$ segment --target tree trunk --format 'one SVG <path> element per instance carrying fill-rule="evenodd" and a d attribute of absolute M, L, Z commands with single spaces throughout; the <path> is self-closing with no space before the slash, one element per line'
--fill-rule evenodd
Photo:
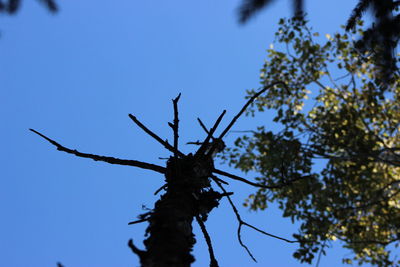
<path fill-rule="evenodd" d="M 146 249 L 140 256 L 142 267 L 188 267 L 195 260 L 191 252 L 196 241 L 192 229 L 192 223 L 194 218 L 198 216 L 205 221 L 209 212 L 217 205 L 222 195 L 210 188 L 210 178 L 213 168 L 213 162 L 211 157 L 198 158 L 190 154 L 183 158 L 171 157 L 167 163 L 167 170 L 165 175 L 167 184 L 166 193 L 156 202 L 153 210 L 143 216 L 147 217 L 149 224 L 145 234 L 149 236 L 144 242 Z"/>

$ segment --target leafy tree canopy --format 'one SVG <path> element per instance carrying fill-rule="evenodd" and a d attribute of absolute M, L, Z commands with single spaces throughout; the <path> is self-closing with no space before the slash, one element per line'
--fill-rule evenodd
<path fill-rule="evenodd" d="M 283 216 L 300 223 L 299 233 L 292 235 L 301 242 L 294 256 L 302 262 L 310 263 L 317 256 L 325 253 L 325 248 L 335 240 L 341 240 L 345 247 L 354 252 L 354 257 L 342 261 L 350 264 L 354 261 L 381 266 L 400 266 L 391 254 L 391 249 L 399 245 L 400 231 L 400 75 L 395 71 L 389 85 L 381 87 L 382 77 L 370 53 L 354 49 L 354 35 L 363 35 L 362 22 L 358 22 L 352 31 L 332 35 L 320 36 L 309 27 L 303 18 L 294 18 L 289 20 L 281 19 L 276 36 L 276 50 L 272 45 L 268 51 L 267 59 L 261 71 L 261 84 L 265 86 L 277 81 L 284 81 L 289 89 L 279 84 L 271 88 L 258 98 L 247 115 L 251 115 L 269 109 L 276 110 L 273 121 L 282 125 L 283 130 L 276 132 L 269 131 L 267 126 L 258 127 L 256 131 L 236 139 L 234 147 L 229 149 L 223 157 L 231 164 L 245 172 L 254 171 L 259 174 L 257 181 L 267 186 L 282 185 L 272 189 L 261 189 L 249 196 L 244 205 L 253 210 L 265 210 L 270 202 L 275 202 L 283 212 Z M 249 98 L 256 91 L 248 91 Z"/>

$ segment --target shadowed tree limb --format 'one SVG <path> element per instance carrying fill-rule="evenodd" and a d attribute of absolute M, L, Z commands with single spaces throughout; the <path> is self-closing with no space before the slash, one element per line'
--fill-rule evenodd
<path fill-rule="evenodd" d="M 131 238 L 128 242 L 128 246 L 132 251 L 135 254 L 139 257 L 142 262 L 145 256 L 146 252 L 137 248 L 133 243 L 133 241 Z"/>
<path fill-rule="evenodd" d="M 28 129 L 31 131 L 45 139 L 57 148 L 57 150 L 72 154 L 79 157 L 88 158 L 92 159 L 96 161 L 101 161 L 113 164 L 132 166 L 144 169 L 152 170 L 164 174 L 166 169 L 166 168 L 157 165 L 139 161 L 122 159 L 111 157 L 97 155 L 93 154 L 83 153 L 76 150 L 73 150 L 63 146 L 55 141 L 51 139 L 37 131 L 33 129 Z"/>
<path fill-rule="evenodd" d="M 203 130 L 208 134 L 209 134 L 209 132 L 207 128 L 201 120 L 200 118 L 197 118 L 198 121 Z M 212 136 L 211 138 L 213 138 Z"/>
<path fill-rule="evenodd" d="M 230 197 L 231 196 L 227 196 L 229 202 L 236 216 L 239 223 L 239 225 L 237 231 L 237 235 L 239 243 L 247 252 L 249 256 L 253 259 L 254 262 L 258 262 L 257 261 L 250 251 L 248 247 L 243 243 L 241 237 L 241 233 L 242 221 L 237 209 L 233 203 Z M 220 183 L 216 180 L 214 180 L 215 182 L 220 188 L 224 193 L 228 193 L 227 192 L 223 187 L 221 183 Z"/>
<path fill-rule="evenodd" d="M 196 156 L 204 154 L 206 150 L 210 140 L 211 139 L 213 134 L 217 128 L 222 119 L 226 112 L 226 110 L 223 110 L 223 111 L 216 121 L 214 125 L 210 130 L 206 138 L 203 142 L 202 144 L 196 153 Z"/>
<path fill-rule="evenodd" d="M 288 239 L 277 236 L 264 231 L 254 226 L 249 224 L 241 219 L 241 217 L 239 213 L 230 196 L 220 182 L 215 179 L 213 179 L 214 181 L 220 188 L 226 196 L 234 212 L 239 223 L 237 234 L 238 240 L 240 244 L 247 252 L 252 259 L 256 262 L 257 262 L 255 258 L 252 254 L 249 249 L 243 242 L 241 238 L 241 230 L 243 225 L 253 229 L 265 235 L 284 241 L 290 243 L 298 243 L 301 241 L 295 240 L 288 240 Z"/>
<path fill-rule="evenodd" d="M 140 223 L 148 221 L 147 217 L 146 219 L 142 219 L 134 221 L 128 223 L 128 225 L 131 225 Z"/>
<path fill-rule="evenodd" d="M 236 122 L 239 117 L 243 114 L 250 104 L 252 104 L 254 100 L 258 97 L 263 93 L 272 87 L 278 85 L 282 85 L 289 94 L 290 92 L 290 91 L 285 83 L 281 81 L 278 81 L 271 84 L 267 85 L 261 90 L 252 96 L 246 103 L 239 112 L 232 120 L 229 124 L 220 135 L 218 138 L 218 139 L 222 139 L 231 128 Z"/>
<path fill-rule="evenodd" d="M 229 185 L 229 183 L 213 175 L 210 177 L 218 181 L 223 184 L 228 185 Z"/>
<path fill-rule="evenodd" d="M 321 246 L 318 256 L 316 264 L 316 267 L 319 267 L 320 261 L 323 253 L 325 256 L 325 253 L 324 249 L 326 245 L 327 239 L 325 239 Z"/>
<path fill-rule="evenodd" d="M 134 123 L 149 135 L 152 137 L 161 144 L 168 150 L 174 153 L 176 153 L 180 156 L 183 157 L 185 156 L 182 152 L 174 150 L 176 149 L 166 141 L 163 140 L 158 136 L 141 123 L 136 117 L 131 114 L 129 114 L 129 116 Z"/>
<path fill-rule="evenodd" d="M 278 81 L 265 86 L 263 86 L 265 87 L 251 97 L 237 114 L 223 131 L 217 139 L 218 140 L 223 140 L 224 137 L 236 122 L 239 118 L 254 101 L 254 100 L 266 91 L 272 87 L 278 85 L 282 85 L 286 91 L 290 94 L 290 91 L 285 83 L 281 81 Z M 209 155 L 213 155 L 212 154 L 215 150 L 217 148 L 218 142 L 214 142 L 212 146 L 208 152 Z"/>
<path fill-rule="evenodd" d="M 293 179 L 290 180 L 284 183 L 282 183 L 278 185 L 269 186 L 256 183 L 250 181 L 244 178 L 240 177 L 236 175 L 231 174 L 221 170 L 214 168 L 213 172 L 221 175 L 225 176 L 234 180 L 240 181 L 255 187 L 263 188 L 268 189 L 276 189 L 291 185 L 293 182 L 304 179 L 312 177 L 312 175 L 303 176 Z"/>
<path fill-rule="evenodd" d="M 210 257 L 210 267 L 217 267 L 219 266 L 217 261 L 215 257 L 211 241 L 211 239 L 207 231 L 204 223 L 200 217 L 198 216 L 200 215 L 196 215 L 196 220 L 199 225 L 201 229 L 207 244 Z"/>
<path fill-rule="evenodd" d="M 157 189 L 154 193 L 154 195 L 156 195 L 162 190 L 167 188 L 168 186 L 169 185 L 165 184 L 164 185 Z"/>
<path fill-rule="evenodd" d="M 171 128 L 173 129 L 174 137 L 174 156 L 177 157 L 178 155 L 178 145 L 179 133 L 178 135 L 179 127 L 179 122 L 178 105 L 177 105 L 181 95 L 181 93 L 180 92 L 176 98 L 172 100 L 173 104 L 174 112 L 174 118 L 172 126 L 170 123 Z"/>

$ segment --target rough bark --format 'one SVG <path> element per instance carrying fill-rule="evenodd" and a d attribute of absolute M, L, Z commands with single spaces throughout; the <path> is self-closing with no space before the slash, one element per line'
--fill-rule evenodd
<path fill-rule="evenodd" d="M 210 179 L 213 169 L 213 162 L 211 157 L 205 157 L 199 158 L 190 154 L 182 158 L 172 157 L 167 161 L 167 169 L 165 175 L 167 186 L 166 191 L 156 203 L 154 209 L 149 213 L 142 215 L 147 218 L 149 225 L 146 231 L 148 237 L 144 242 L 146 250 L 139 255 L 142 267 L 154 267 L 158 266 L 173 267 L 187 267 L 195 260 L 191 252 L 196 241 L 192 229 L 192 225 L 193 219 L 199 216 L 202 221 L 206 221 L 208 213 L 215 207 L 218 206 L 218 202 L 223 195 L 211 189 Z"/>

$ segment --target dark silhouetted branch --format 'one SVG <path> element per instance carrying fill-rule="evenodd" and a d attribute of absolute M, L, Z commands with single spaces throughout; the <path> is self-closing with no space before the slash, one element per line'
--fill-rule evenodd
<path fill-rule="evenodd" d="M 256 187 L 268 189 L 276 189 L 291 185 L 293 182 L 304 179 L 312 177 L 312 175 L 302 176 L 298 178 L 292 179 L 284 183 L 277 185 L 269 186 L 256 183 L 250 181 L 244 178 L 225 172 L 221 170 L 217 169 L 214 168 L 213 172 L 221 175 L 225 176 L 234 180 L 240 181 L 253 186 Z"/>
<path fill-rule="evenodd" d="M 320 261 L 322 257 L 322 253 L 323 254 L 325 255 L 325 251 L 324 249 L 326 245 L 327 240 L 326 238 L 321 246 L 318 256 L 316 264 L 316 267 L 319 267 Z"/>
<path fill-rule="evenodd" d="M 200 118 L 197 118 L 198 121 L 203 130 L 208 134 L 209 134 L 209 132 L 207 128 L 201 120 Z M 211 138 L 213 138 L 212 136 Z"/>
<path fill-rule="evenodd" d="M 211 239 L 207 231 L 204 223 L 200 217 L 198 216 L 200 215 L 196 215 L 196 220 L 200 227 L 207 244 L 210 258 L 210 267 L 217 267 L 219 266 L 217 261 L 215 257 L 211 241 Z"/>
<path fill-rule="evenodd" d="M 297 243 L 301 242 L 297 240 L 289 240 L 285 238 L 280 237 L 276 235 L 271 234 L 260 229 L 247 223 L 242 221 L 242 224 L 247 226 L 263 234 L 280 240 L 290 243 Z"/>
<path fill-rule="evenodd" d="M 248 248 L 243 242 L 241 238 L 241 230 L 243 225 L 246 226 L 263 234 L 286 242 L 291 243 L 297 243 L 301 241 L 295 240 L 289 240 L 269 233 L 249 224 L 241 219 L 241 217 L 237 209 L 232 200 L 225 189 L 222 185 L 221 183 L 214 179 L 214 181 L 220 188 L 224 193 L 228 199 L 229 202 L 234 212 L 239 223 L 238 229 L 237 232 L 238 240 L 240 244 L 247 252 L 252 259 L 256 262 L 257 262 L 255 258 L 252 254 Z"/>
<path fill-rule="evenodd" d="M 204 154 L 206 150 L 210 140 L 213 134 L 217 128 L 222 119 L 226 112 L 226 110 L 224 110 L 221 114 L 216 121 L 214 125 L 210 130 L 208 133 L 207 137 L 206 137 L 201 146 L 196 153 L 196 156 Z"/>
<path fill-rule="evenodd" d="M 236 207 L 229 196 L 227 196 L 229 202 L 234 212 L 239 223 L 239 225 L 237 231 L 237 235 L 239 243 L 246 251 L 248 254 L 253 260 L 253 261 L 257 262 L 257 261 L 249 249 L 243 242 L 241 238 L 241 228 L 243 224 L 239 213 Z M 227 192 L 224 188 L 221 183 L 215 180 L 214 180 L 216 183 L 225 194 L 227 193 Z"/>
<path fill-rule="evenodd" d="M 168 186 L 169 185 L 165 184 L 162 186 L 154 192 L 154 195 L 156 195 L 162 190 L 167 188 Z"/>
<path fill-rule="evenodd" d="M 173 128 L 174 136 L 174 154 L 176 158 L 179 155 L 177 154 L 178 148 L 178 143 L 179 135 L 178 133 L 179 129 L 179 125 L 178 102 L 180 98 L 181 94 L 180 92 L 179 94 L 176 98 L 171 101 L 173 102 L 174 114 Z"/>
<path fill-rule="evenodd" d="M 202 145 L 202 142 L 198 141 L 194 142 L 188 142 L 185 144 L 198 145 L 200 145 L 198 146 Z"/>
<path fill-rule="evenodd" d="M 134 221 L 128 223 L 128 225 L 131 225 L 140 223 L 148 221 L 147 217 L 146 219 L 142 219 Z"/>
<path fill-rule="evenodd" d="M 260 11 L 266 6 L 273 2 L 273 0 L 243 0 L 241 5 L 238 10 L 239 20 L 239 22 L 244 24 L 245 23 L 253 16 Z"/>
<path fill-rule="evenodd" d="M 170 151 L 174 153 L 176 152 L 179 156 L 185 156 L 182 152 L 178 151 L 175 151 L 174 147 L 169 144 L 168 142 L 163 140 L 158 136 L 141 123 L 136 117 L 131 114 L 129 114 L 129 116 L 134 123 L 149 135 L 152 137 Z"/>
<path fill-rule="evenodd" d="M 103 156 L 85 153 L 79 152 L 80 151 L 70 149 L 63 146 L 55 141 L 40 133 L 33 129 L 28 129 L 31 131 L 45 139 L 57 148 L 57 150 L 65 152 L 80 157 L 94 159 L 92 160 L 106 162 L 112 164 L 124 165 L 137 167 L 139 168 L 152 170 L 164 174 L 166 169 L 166 168 L 157 165 L 139 161 L 133 160 L 118 159 L 118 158 Z"/>
<path fill-rule="evenodd" d="M 216 180 L 221 183 L 227 185 L 229 185 L 229 183 L 219 178 L 214 175 L 212 175 L 211 178 Z"/>
<path fill-rule="evenodd" d="M 229 124 L 224 130 L 218 138 L 218 139 L 222 140 L 223 138 L 226 134 L 236 122 L 238 118 L 242 115 L 251 103 L 259 96 L 267 90 L 276 85 L 282 85 L 289 94 L 290 92 L 290 91 L 285 83 L 281 81 L 278 81 L 266 86 L 261 90 L 257 93 L 252 96 L 243 107 L 239 112 L 232 120 Z"/>
<path fill-rule="evenodd" d="M 133 240 L 131 238 L 128 242 L 128 246 L 132 251 L 135 254 L 139 257 L 141 261 L 142 261 L 145 255 L 145 251 L 139 249 L 133 244 Z"/>

